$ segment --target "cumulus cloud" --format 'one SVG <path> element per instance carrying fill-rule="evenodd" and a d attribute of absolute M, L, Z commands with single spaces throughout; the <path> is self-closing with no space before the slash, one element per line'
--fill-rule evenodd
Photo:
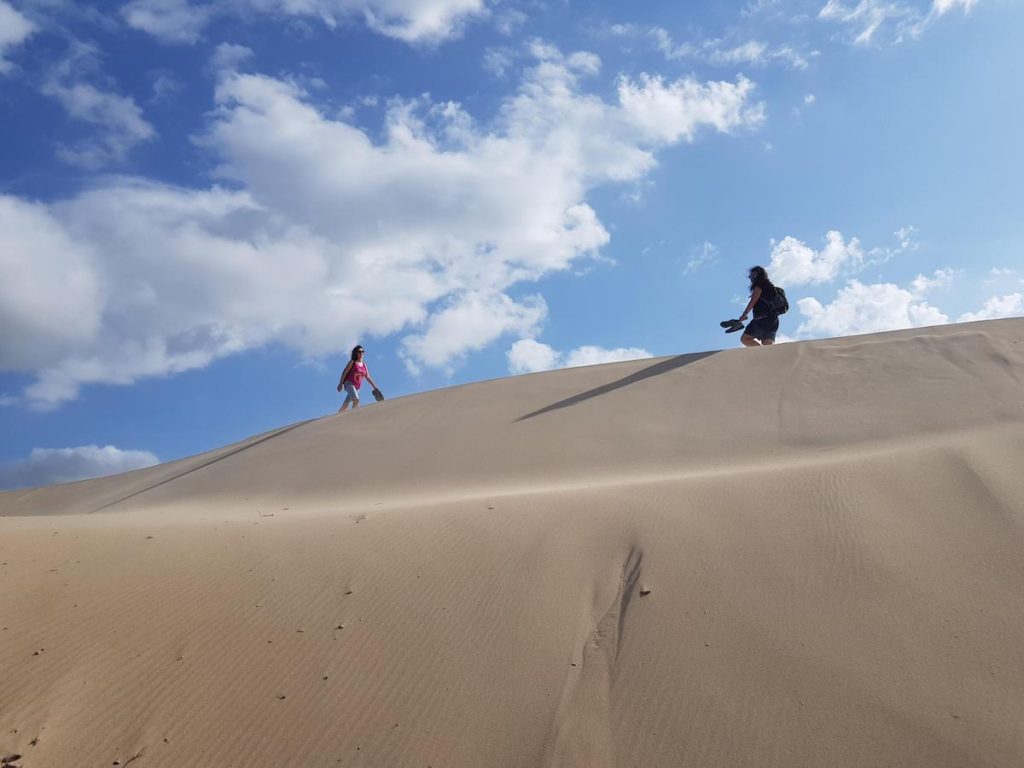
<path fill-rule="evenodd" d="M 16 347 L 5 333 L 0 369 L 35 374 L 25 394 L 36 407 L 51 407 L 75 397 L 84 383 L 128 383 L 205 366 L 217 358 L 274 341 L 314 358 L 333 353 L 365 337 L 404 334 L 400 349 L 408 368 L 449 370 L 463 355 L 506 335 L 529 336 L 547 314 L 543 297 L 518 298 L 510 289 L 597 255 L 610 236 L 585 198 L 598 185 L 639 179 L 654 166 L 658 149 L 708 130 L 728 132 L 758 125 L 759 108 L 748 104 L 754 87 L 748 80 L 701 84 L 691 79 L 669 82 L 650 76 L 618 79 L 619 101 L 607 101 L 583 91 L 582 80 L 597 73 L 601 62 L 591 54 L 568 55 L 538 43 L 534 64 L 491 122 L 480 126 L 458 103 L 392 100 L 386 108 L 382 137 L 325 115 L 296 83 L 235 71 L 222 56 L 214 109 L 198 142 L 218 161 L 216 173 L 227 185 L 194 190 L 132 178 L 107 177 L 79 195 L 45 206 L 4 197 L 0 252 L 22 271 L 15 284 L 27 286 L 46 301 L 4 301 L 6 327 L 25 329 Z M 31 259 L 17 258 L 26 248 L 39 253 Z"/>
<path fill-rule="evenodd" d="M 820 251 L 816 251 L 794 237 L 788 236 L 779 242 L 772 241 L 771 261 L 768 270 L 774 282 L 783 285 L 799 285 L 824 283 L 832 281 L 845 270 L 854 270 L 860 267 L 866 256 L 858 239 L 853 237 L 847 243 L 840 232 L 833 230 L 826 233 L 826 244 Z"/>
<path fill-rule="evenodd" d="M 955 274 L 953 270 L 949 269 L 940 269 L 934 271 L 932 276 L 919 275 L 913 280 L 911 285 L 914 295 L 922 295 L 935 289 L 947 286 L 951 284 Z"/>
<path fill-rule="evenodd" d="M 805 319 L 797 330 L 797 335 L 804 338 L 845 336 L 949 323 L 949 317 L 913 292 L 890 283 L 866 284 L 852 279 L 828 305 L 823 305 L 818 299 L 811 297 L 801 299 L 796 303 Z"/>
<path fill-rule="evenodd" d="M 554 369 L 560 367 L 561 355 L 550 346 L 537 341 L 531 338 L 525 338 L 515 342 L 506 353 L 510 372 L 516 374 L 536 372 Z"/>
<path fill-rule="evenodd" d="M 64 483 L 125 472 L 155 465 L 160 461 L 152 452 L 137 450 L 124 450 L 111 446 L 89 445 L 69 448 L 34 448 L 28 458 L 0 465 L 0 488 L 36 487 L 58 483 Z"/>
<path fill-rule="evenodd" d="M 878 246 L 866 251 L 856 236 L 846 241 L 841 232 L 833 230 L 826 233 L 825 246 L 818 252 L 799 240 L 789 235 L 779 242 L 772 240 L 771 260 L 768 270 L 774 281 L 782 285 L 799 285 L 828 283 L 841 276 L 852 274 L 867 266 L 884 263 L 903 253 L 918 248 L 914 236 L 916 229 L 909 225 L 896 231 L 897 247 Z"/>
<path fill-rule="evenodd" d="M 82 345 L 91 343 L 100 327 L 103 292 L 95 258 L 89 246 L 75 240 L 45 206 L 21 201 L 15 198 L 0 196 L 0 275 L 0 326 L 5 330 L 0 336 L 0 361 L 7 370 L 35 370 L 55 359 L 72 354 Z"/>
<path fill-rule="evenodd" d="M 509 333 L 521 334 L 531 332 L 543 321 L 547 313 L 547 307 L 541 296 L 531 297 L 523 302 L 516 302 L 505 295 L 489 296 L 473 292 L 455 297 L 443 310 L 434 313 L 423 333 L 407 337 L 403 343 L 407 365 L 413 373 L 418 373 L 418 363 L 429 365 L 444 365 L 468 351 L 479 350 L 499 337 Z"/>
<path fill-rule="evenodd" d="M 515 342 L 506 353 L 510 372 L 514 374 L 530 373 L 559 368 L 576 367 L 651 357 L 651 353 L 641 348 L 619 348 L 611 349 L 590 345 L 585 345 L 565 353 L 559 351 L 532 338 L 524 338 Z"/>
<path fill-rule="evenodd" d="M 465 22 L 472 18 L 486 15 L 487 9 L 483 0 L 301 0 L 213 0 L 201 3 L 184 0 L 132 0 L 122 7 L 121 14 L 130 26 L 146 32 L 167 43 L 192 43 L 199 39 L 206 26 L 217 16 L 231 16 L 247 19 L 260 15 L 317 19 L 332 28 L 354 18 L 361 18 L 369 28 L 381 34 L 408 42 L 438 42 L 458 35 Z M 503 28 L 516 24 L 516 15 L 504 14 L 499 25 Z"/>
<path fill-rule="evenodd" d="M 982 309 L 977 312 L 969 312 L 962 315 L 958 318 L 958 322 L 963 322 L 1024 316 L 1024 293 L 1013 293 L 988 299 Z"/>
<path fill-rule="evenodd" d="M 627 117 L 650 139 L 664 143 L 674 143 L 680 140 L 693 141 L 697 130 L 702 127 L 710 126 L 725 134 L 739 128 L 747 129 L 759 126 L 765 120 L 764 103 L 751 104 L 749 99 L 755 87 L 754 83 L 741 75 L 736 82 L 711 82 L 703 84 L 690 77 L 666 84 L 661 77 L 642 74 L 637 81 L 620 77 L 618 88 L 620 101 Z"/>
<path fill-rule="evenodd" d="M 0 75 L 10 70 L 13 65 L 4 58 L 9 50 L 14 48 L 26 40 L 35 30 L 35 25 L 4 0 L 0 0 Z"/>

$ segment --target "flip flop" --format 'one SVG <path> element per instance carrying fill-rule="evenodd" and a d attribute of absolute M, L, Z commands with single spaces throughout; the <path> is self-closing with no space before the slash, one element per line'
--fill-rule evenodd
<path fill-rule="evenodd" d="M 745 324 L 737 319 L 735 319 L 728 322 L 728 324 L 723 324 L 723 327 L 726 327 L 726 333 L 731 333 L 739 331 L 745 329 Z"/>

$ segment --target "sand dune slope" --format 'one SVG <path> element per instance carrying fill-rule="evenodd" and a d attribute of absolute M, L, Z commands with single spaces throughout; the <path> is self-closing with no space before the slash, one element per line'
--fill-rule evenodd
<path fill-rule="evenodd" d="M 0 496 L 0 749 L 23 766 L 363 766 L 597 768 L 700 766 L 1021 766 L 1024 755 L 1024 321 L 1008 320 L 559 371 L 458 387 L 299 424 L 212 453 L 116 477 Z"/>

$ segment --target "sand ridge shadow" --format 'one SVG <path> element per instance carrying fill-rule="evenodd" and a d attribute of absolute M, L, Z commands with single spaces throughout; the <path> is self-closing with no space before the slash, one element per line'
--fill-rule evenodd
<path fill-rule="evenodd" d="M 519 422 L 560 409 L 573 406 L 589 399 L 603 395 L 615 390 L 638 382 L 651 377 L 660 375 L 680 367 L 693 363 L 717 353 L 717 350 L 675 356 L 629 375 L 619 380 L 572 396 L 519 417 L 514 422 Z"/>
<path fill-rule="evenodd" d="M 104 510 L 140 495 L 229 458 L 319 419 L 325 417 L 319 417 L 312 419 L 307 419 L 285 427 L 274 430 L 260 437 L 241 442 L 242 444 L 213 458 L 196 463 L 175 474 L 95 508 L 86 513 L 90 515 Z"/>

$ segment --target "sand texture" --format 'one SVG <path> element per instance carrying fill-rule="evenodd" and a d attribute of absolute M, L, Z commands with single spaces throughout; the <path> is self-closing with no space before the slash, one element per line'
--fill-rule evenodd
<path fill-rule="evenodd" d="M 889 766 L 1024 766 L 1024 320 L 1005 320 L 554 371 L 433 391 L 290 426 L 207 454 L 110 478 L 0 495 L 0 751 L 24 768 L 134 766 L 449 768 L 609 768 Z"/>

